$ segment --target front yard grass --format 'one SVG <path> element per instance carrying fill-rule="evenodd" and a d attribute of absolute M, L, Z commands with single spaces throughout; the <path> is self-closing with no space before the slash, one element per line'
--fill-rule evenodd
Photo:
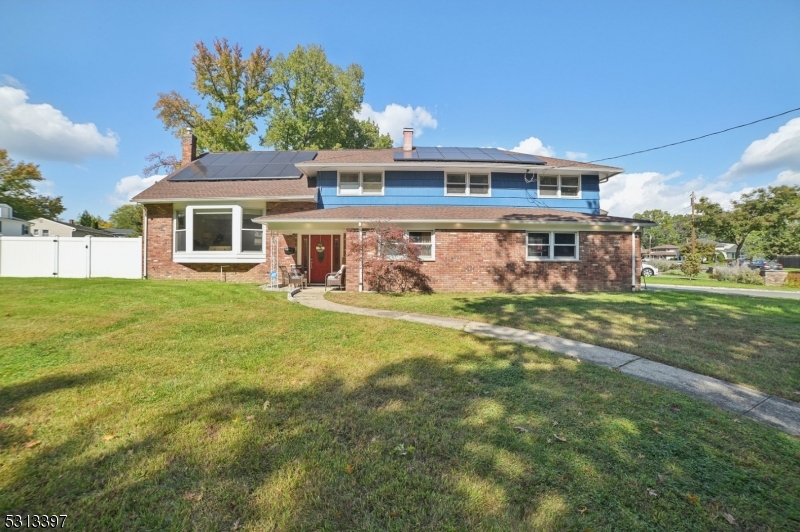
<path fill-rule="evenodd" d="M 689 279 L 688 277 L 670 272 L 670 273 L 647 278 L 642 282 L 651 285 L 656 285 L 661 284 L 668 285 L 691 286 L 716 287 L 741 289 L 764 290 L 791 291 L 800 291 L 800 288 L 785 286 L 771 286 L 740 283 L 712 279 L 709 274 L 701 273 L 696 279 Z"/>
<path fill-rule="evenodd" d="M 204 283 L 103 280 L 0 280 L 0 514 L 67 514 L 67 529 L 88 530 L 795 530 L 800 524 L 800 460 L 800 440 L 685 397 L 604 369 L 528 348 L 425 325 L 317 311 L 287 302 L 283 293 L 266 293 L 254 286 Z"/>
<path fill-rule="evenodd" d="M 327 296 L 333 301 L 351 305 L 450 316 L 535 331 L 611 348 L 750 387 L 795 401 L 800 398 L 800 301 L 677 291 L 647 291 L 635 293 L 529 294 L 522 295 L 498 293 L 478 294 L 452 293 L 388 295 L 347 292 L 332 292 Z"/>

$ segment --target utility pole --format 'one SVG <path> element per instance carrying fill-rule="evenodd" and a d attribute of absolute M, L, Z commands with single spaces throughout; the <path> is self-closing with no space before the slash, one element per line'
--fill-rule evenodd
<path fill-rule="evenodd" d="M 691 240 L 692 254 L 694 255 L 696 252 L 696 239 L 695 224 L 694 226 L 695 220 L 695 195 L 694 190 L 691 194 L 691 205 L 692 227 Z"/>

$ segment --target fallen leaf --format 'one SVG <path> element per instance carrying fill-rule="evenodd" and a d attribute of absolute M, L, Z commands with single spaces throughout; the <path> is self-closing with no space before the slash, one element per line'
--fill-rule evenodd
<path fill-rule="evenodd" d="M 108 434 L 102 437 L 104 441 L 109 441 L 115 439 L 116 436 L 112 434 Z"/>
<path fill-rule="evenodd" d="M 394 517 L 393 518 L 398 516 L 398 513 L 395 511 L 390 511 L 390 517 Z"/>
<path fill-rule="evenodd" d="M 724 518 L 730 523 L 728 524 L 734 525 L 735 523 L 735 518 L 729 513 L 723 513 Z"/>
<path fill-rule="evenodd" d="M 26 435 L 30 436 L 33 435 L 34 431 L 34 429 L 30 427 L 26 429 Z"/>
<path fill-rule="evenodd" d="M 676 412 L 680 412 L 680 408 L 675 404 L 674 403 L 671 407 L 672 411 Z"/>
<path fill-rule="evenodd" d="M 349 338 L 348 337 L 347 335 L 343 335 L 343 337 L 341 337 L 345 340 Z"/>
<path fill-rule="evenodd" d="M 640 453 L 637 455 L 637 459 L 641 459 L 640 460 L 645 458 L 645 455 L 644 455 Z"/>
<path fill-rule="evenodd" d="M 191 500 L 198 501 L 202 500 L 203 496 L 203 492 L 199 493 L 186 492 L 183 496 L 184 501 L 185 500 Z"/>
<path fill-rule="evenodd" d="M 253 420 L 254 419 L 254 415 L 250 415 L 246 416 L 246 418 L 249 422 L 249 420 Z"/>
<path fill-rule="evenodd" d="M 220 359 L 220 363 L 223 364 L 224 364 L 224 359 Z"/>
<path fill-rule="evenodd" d="M 564 442 L 568 441 L 567 440 L 563 435 L 559 435 L 553 434 L 554 438 L 555 438 L 559 441 Z"/>
<path fill-rule="evenodd" d="M 268 400 L 266 401 L 265 401 L 262 407 L 262 410 L 267 410 L 270 406 L 270 401 Z"/>
<path fill-rule="evenodd" d="M 664 475 L 660 474 L 657 475 L 658 481 L 659 483 L 663 483 L 665 480 L 665 479 Z"/>
<path fill-rule="evenodd" d="M 8 408 L 7 411 L 9 413 L 13 412 L 15 409 L 15 407 L 10 407 L 12 408 Z"/>
<path fill-rule="evenodd" d="M 717 424 L 717 420 L 715 418 L 711 418 L 710 417 L 709 422 L 713 424 Z"/>
<path fill-rule="evenodd" d="M 350 465 L 352 464 L 348 464 L 345 466 L 345 470 L 348 474 L 352 474 L 354 471 L 354 466 Z"/>
<path fill-rule="evenodd" d="M 9 427 L 10 425 L 7 423 L 0 423 L 0 430 L 3 430 Z"/>
<path fill-rule="evenodd" d="M 128 455 L 132 455 L 134 452 L 134 450 L 133 449 L 129 449 L 127 452 Z"/>
<path fill-rule="evenodd" d="M 739 419 L 733 419 L 733 422 L 737 423 L 741 423 L 741 420 Z"/>
<path fill-rule="evenodd" d="M 553 441 L 549 438 L 546 439 L 548 440 L 546 440 L 548 444 L 551 444 L 552 442 Z"/>
<path fill-rule="evenodd" d="M 519 433 L 526 433 L 530 432 L 529 430 L 523 427 L 519 426 L 515 427 L 514 426 L 514 430 Z"/>
<path fill-rule="evenodd" d="M 794 391 L 793 393 L 796 395 L 800 395 L 800 391 Z"/>
<path fill-rule="evenodd" d="M 653 432 L 657 434 L 661 434 L 661 432 L 658 427 L 654 427 L 653 430 Z"/>
<path fill-rule="evenodd" d="M 650 496 L 657 497 L 658 495 L 658 494 L 655 490 L 648 488 L 647 491 Z"/>
<path fill-rule="evenodd" d="M 24 444 L 24 448 L 29 449 L 34 447 L 40 444 L 41 442 L 41 440 L 32 440 L 34 441 L 30 441 Z"/>
<path fill-rule="evenodd" d="M 233 531 L 237 531 L 240 527 L 240 525 L 239 520 L 236 520 L 233 524 L 232 529 Z"/>
<path fill-rule="evenodd" d="M 554 426 L 558 426 L 559 424 L 559 422 L 557 421 L 553 421 L 552 424 Z"/>
<path fill-rule="evenodd" d="M 686 494 L 686 498 L 691 502 L 694 503 L 698 503 L 699 499 L 698 497 L 692 494 L 687 492 Z"/>
<path fill-rule="evenodd" d="M 588 510 L 586 507 L 584 507 L 578 510 L 581 515 L 585 514 Z"/>

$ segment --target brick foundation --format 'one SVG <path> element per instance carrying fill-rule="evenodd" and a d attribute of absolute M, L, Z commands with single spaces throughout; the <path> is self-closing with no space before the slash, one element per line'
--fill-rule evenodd
<path fill-rule="evenodd" d="M 270 266 L 268 261 L 255 264 L 181 264 L 173 262 L 173 204 L 152 204 L 147 206 L 147 249 L 145 269 L 146 277 L 152 279 L 203 280 L 230 282 L 263 283 L 269 282 Z M 316 209 L 316 204 L 300 202 L 267 202 L 266 206 L 268 214 L 278 214 Z M 278 235 L 278 259 L 281 266 L 295 265 L 296 255 L 285 255 L 283 250 L 287 247 L 299 248 L 296 235 Z M 270 239 L 267 238 L 267 257 L 270 256 Z"/>
<path fill-rule="evenodd" d="M 619 232 L 579 232 L 580 262 L 526 262 L 525 231 L 496 231 L 442 230 L 435 234 L 435 261 L 423 263 L 423 271 L 429 278 L 430 287 L 435 291 L 506 291 L 510 292 L 559 291 L 631 291 L 631 234 Z M 347 263 L 349 268 L 345 289 L 352 291 L 358 291 L 358 271 L 359 257 L 350 254 L 348 249 Z M 641 241 L 637 238 L 637 272 L 641 269 Z M 358 238 L 358 229 L 352 229 L 347 231 L 347 239 Z M 640 278 L 637 273 L 635 286 L 639 288 Z"/>

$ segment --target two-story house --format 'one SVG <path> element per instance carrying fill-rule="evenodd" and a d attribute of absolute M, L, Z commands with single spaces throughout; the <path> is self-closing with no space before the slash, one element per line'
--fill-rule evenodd
<path fill-rule="evenodd" d="M 323 283 L 326 275 L 347 264 L 346 290 L 369 290 L 360 274 L 362 258 L 347 252 L 349 239 L 359 238 L 375 221 L 390 221 L 403 229 L 422 251 L 423 268 L 435 291 L 505 290 L 629 290 L 638 287 L 642 251 L 637 233 L 653 222 L 609 216 L 600 209 L 599 184 L 624 171 L 620 168 L 484 148 L 430 148 L 413 146 L 413 130 L 406 130 L 403 148 L 367 150 L 262 151 L 196 154 L 196 140 L 190 131 L 183 139 L 183 167 L 133 198 L 145 206 L 144 248 L 146 277 L 158 279 L 226 279 L 230 281 L 265 282 L 281 266 L 300 265 L 311 283 Z"/>

